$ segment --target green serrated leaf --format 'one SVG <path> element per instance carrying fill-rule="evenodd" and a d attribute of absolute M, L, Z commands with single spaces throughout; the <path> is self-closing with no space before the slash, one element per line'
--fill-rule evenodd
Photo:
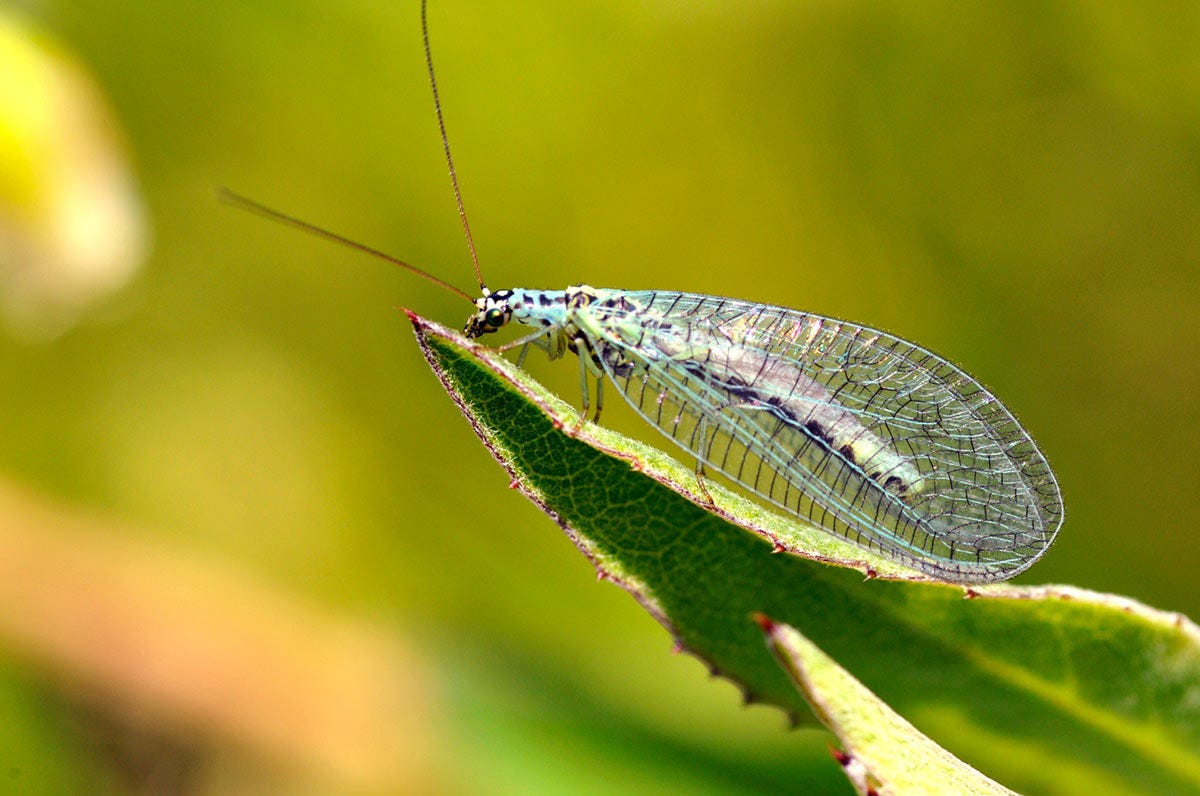
<path fill-rule="evenodd" d="M 964 763 L 917 730 L 797 630 L 760 615 L 757 620 L 767 637 L 768 645 L 821 722 L 839 738 L 845 751 L 838 761 L 859 794 L 946 794 L 950 796 L 983 796 L 1014 793 Z"/>
<path fill-rule="evenodd" d="M 804 701 L 764 647 L 750 616 L 758 612 L 798 628 L 879 696 L 953 753 L 1019 790 L 1052 793 L 1176 793 L 1200 790 L 1200 629 L 1183 616 L 1159 612 L 1127 599 L 1066 587 L 992 586 L 973 590 L 925 581 L 817 531 L 774 515 L 710 483 L 717 508 L 701 507 L 693 471 L 659 451 L 589 423 L 576 429 L 579 414 L 493 351 L 411 314 L 423 350 L 432 367 L 486 445 L 524 493 L 560 525 L 603 575 L 625 588 L 689 651 L 744 688 L 749 698 L 779 706 L 794 717 L 809 715 Z M 812 550 L 812 558 L 772 554 L 773 544 L 783 538 L 788 549 Z"/>

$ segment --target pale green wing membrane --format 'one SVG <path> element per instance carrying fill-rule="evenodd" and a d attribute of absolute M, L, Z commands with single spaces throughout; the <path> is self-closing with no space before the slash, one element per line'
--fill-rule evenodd
<path fill-rule="evenodd" d="M 958 582 L 1005 580 L 1033 563 L 1051 543 L 1062 518 L 1062 502 L 1051 470 L 1028 434 L 989 391 L 954 365 L 920 347 L 886 333 L 813 314 L 729 299 L 672 292 L 595 290 L 596 300 L 575 309 L 573 320 L 619 389 L 642 416 L 698 459 L 756 495 L 831 532 L 941 579 Z"/>

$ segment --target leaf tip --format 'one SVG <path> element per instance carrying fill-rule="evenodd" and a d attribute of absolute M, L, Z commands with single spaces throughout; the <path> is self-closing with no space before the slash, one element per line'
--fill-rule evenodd
<path fill-rule="evenodd" d="M 763 632 L 769 635 L 773 634 L 777 624 L 768 616 L 760 612 L 754 612 L 750 615 L 752 620 L 761 628 Z"/>

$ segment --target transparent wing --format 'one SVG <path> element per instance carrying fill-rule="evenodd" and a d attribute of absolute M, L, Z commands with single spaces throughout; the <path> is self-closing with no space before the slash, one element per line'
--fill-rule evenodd
<path fill-rule="evenodd" d="M 578 323 L 611 378 L 637 412 L 684 449 L 747 490 L 835 534 L 939 578 L 960 583 L 1004 580 L 1031 565 L 1052 542 L 1062 519 L 1062 502 L 1054 475 L 1035 444 L 1013 416 L 987 389 L 954 365 L 923 348 L 883 332 L 813 314 L 721 298 L 679 293 L 598 291 L 598 300 L 580 310 Z"/>

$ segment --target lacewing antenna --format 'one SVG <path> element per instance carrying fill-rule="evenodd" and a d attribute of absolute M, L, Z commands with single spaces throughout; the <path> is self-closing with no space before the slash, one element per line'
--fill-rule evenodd
<path fill-rule="evenodd" d="M 434 70 L 427 17 L 427 0 L 421 0 L 421 17 L 422 33 L 426 62 L 443 149 L 459 214 L 463 228 L 478 284 L 483 293 L 488 293 L 482 278 L 476 249 L 470 228 L 448 139 L 444 117 Z"/>
<path fill-rule="evenodd" d="M 216 196 L 219 201 L 281 224 L 345 246 L 395 265 L 464 299 L 473 304 L 476 300 L 463 290 L 428 272 L 389 254 L 290 215 L 280 212 L 221 186 L 216 191 Z"/>

